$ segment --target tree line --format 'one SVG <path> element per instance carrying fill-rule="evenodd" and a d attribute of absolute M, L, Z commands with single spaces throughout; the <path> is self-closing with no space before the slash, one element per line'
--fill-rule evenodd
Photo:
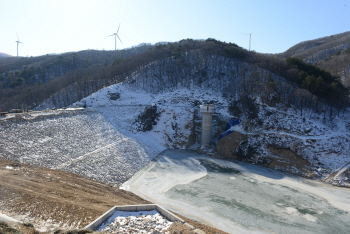
<path fill-rule="evenodd" d="M 153 45 L 146 44 L 139 48 L 132 48 L 127 51 L 122 50 L 112 55 L 105 56 L 106 51 L 95 51 L 91 53 L 85 50 L 87 63 L 82 60 L 74 61 L 74 53 L 67 57 L 61 57 L 57 56 L 50 62 L 45 63 L 48 69 L 44 68 L 41 61 L 41 68 L 27 65 L 12 76 L 22 78 L 26 81 L 13 79 L 15 83 L 11 89 L 10 83 L 6 83 L 7 86 L 0 89 L 0 101 L 2 109 L 19 108 L 23 106 L 27 109 L 34 108 L 48 98 L 54 98 L 56 103 L 63 103 L 63 96 L 67 96 L 64 102 L 66 106 L 74 102 L 79 98 L 86 96 L 107 85 L 123 81 L 142 71 L 149 66 L 157 62 L 162 69 L 158 69 L 155 75 L 160 77 L 165 73 L 172 77 L 174 83 L 179 82 L 188 73 L 180 74 L 182 69 L 191 73 L 191 66 L 200 68 L 198 72 L 198 82 L 205 81 L 205 77 L 208 71 L 203 68 L 211 63 L 215 63 L 221 67 L 225 63 L 216 63 L 212 56 L 216 58 L 225 58 L 237 61 L 227 66 L 240 66 L 234 76 L 240 76 L 241 88 L 245 92 L 249 92 L 249 88 L 258 89 L 263 84 L 269 95 L 281 93 L 275 97 L 290 95 L 289 101 L 293 96 L 304 97 L 298 99 L 300 105 L 305 106 L 308 101 L 317 110 L 319 100 L 339 109 L 344 108 L 348 103 L 347 90 L 336 78 L 331 76 L 317 67 L 302 63 L 298 60 L 292 59 L 286 59 L 271 55 L 261 54 L 246 50 L 233 43 L 227 43 L 210 38 L 206 40 L 197 40 L 187 39 L 172 43 L 160 43 Z M 34 71 L 36 77 L 40 76 L 38 71 L 48 70 L 53 67 L 57 77 L 45 80 L 32 79 Z M 221 84 L 225 83 L 224 79 L 232 79 L 218 72 L 217 77 L 221 79 Z M 286 82 L 280 82 L 273 77 L 285 77 Z M 239 65 L 240 63 L 251 64 L 254 69 Z M 264 80 L 253 78 L 264 75 Z M 289 87 L 297 87 L 299 91 L 297 92 Z M 69 90 L 74 90 L 74 94 L 69 95 Z M 165 65 L 169 59 L 171 65 Z M 8 75 L 12 71 L 5 71 Z M 278 91 L 282 88 L 284 93 Z M 161 82 L 160 78 L 156 82 Z M 194 56 L 202 56 L 197 58 Z"/>

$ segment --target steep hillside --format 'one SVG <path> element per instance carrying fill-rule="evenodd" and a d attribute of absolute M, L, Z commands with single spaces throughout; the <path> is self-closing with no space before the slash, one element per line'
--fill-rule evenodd
<path fill-rule="evenodd" d="M 246 104 L 258 96 L 265 102 L 270 102 L 287 103 L 294 106 L 302 111 L 305 107 L 317 112 L 322 111 L 328 115 L 337 115 L 348 103 L 347 90 L 333 77 L 329 74 L 323 72 L 313 67 L 306 69 L 318 72 L 310 75 L 324 76 L 324 92 L 318 92 L 311 80 L 309 86 L 304 86 L 304 82 L 298 74 L 301 68 L 293 63 L 289 63 L 283 62 L 288 69 L 279 73 L 284 74 L 288 72 L 287 79 L 278 74 L 279 70 L 275 73 L 267 69 L 271 66 L 264 64 L 260 64 L 257 59 L 253 56 L 245 61 L 237 58 L 209 53 L 205 50 L 193 50 L 193 51 L 181 53 L 177 56 L 169 56 L 156 60 L 134 70 L 132 70 L 115 80 L 108 80 L 109 84 L 122 81 L 126 81 L 136 88 L 151 92 L 164 92 L 179 87 L 184 87 L 189 89 L 202 88 L 213 89 L 211 90 L 222 92 L 225 97 L 229 97 L 233 101 L 243 100 Z M 62 107 L 79 100 L 79 96 L 86 96 L 94 83 L 85 83 L 79 85 L 75 84 L 54 94 L 36 109 L 38 110 L 47 108 Z M 256 59 L 256 64 L 251 61 Z"/>
<path fill-rule="evenodd" d="M 141 145 L 133 138 L 126 136 L 113 127 L 102 115 L 95 111 L 72 110 L 47 112 L 18 115 L 4 120 L 0 120 L 0 141 L 1 157 L 25 163 L 29 163 L 53 169 L 57 169 L 75 173 L 93 179 L 112 184 L 120 184 L 128 179 L 141 168 L 145 165 L 160 152 L 164 148 L 144 145 Z"/>
<path fill-rule="evenodd" d="M 201 116 L 197 109 L 199 104 L 211 103 L 216 105 L 218 110 L 214 116 L 213 137 L 213 143 L 221 154 L 226 158 L 237 159 L 304 176 L 323 179 L 345 166 L 350 161 L 349 152 L 350 131 L 348 118 L 350 114 L 348 109 L 343 115 L 333 119 L 326 117 L 324 112 L 317 113 L 308 108 L 302 110 L 292 105 L 288 105 L 271 101 L 266 103 L 258 94 L 247 102 L 241 94 L 237 94 L 233 102 L 228 105 L 232 99 L 219 90 L 215 91 L 216 81 L 211 79 L 211 87 L 205 86 L 205 82 L 195 85 L 195 80 L 191 80 L 193 86 L 189 88 L 185 87 L 189 82 L 162 89 L 154 87 L 146 92 L 141 90 L 147 89 L 147 83 L 142 83 L 150 77 L 143 73 L 124 83 L 109 87 L 83 100 L 87 105 L 96 109 L 118 128 L 133 134 L 140 134 L 143 130 L 148 137 L 138 139 L 145 142 L 151 137 L 161 144 L 169 148 L 195 148 L 199 146 L 201 134 L 200 130 Z M 142 109 L 132 109 L 139 105 L 147 105 L 155 102 L 159 116 L 155 118 L 152 129 L 144 130 L 139 126 L 146 123 L 138 118 L 142 113 Z M 223 133 L 227 120 L 232 119 L 242 119 L 240 124 L 229 131 L 234 132 L 218 140 L 219 135 Z M 340 176 L 329 180 L 344 185 L 349 183 L 348 177 L 344 177 Z M 117 94 L 118 99 L 110 99 Z"/>
<path fill-rule="evenodd" d="M 217 106 L 217 112 L 214 116 L 213 143 L 224 157 L 237 159 L 306 176 L 324 179 L 341 168 L 350 161 L 348 153 L 349 140 L 348 101 L 347 90 L 331 75 L 313 66 L 294 59 L 285 61 L 277 58 L 248 52 L 231 43 L 224 43 L 211 39 L 204 41 L 187 40 L 172 44 L 162 44 L 112 65 L 99 69 L 91 79 L 81 82 L 79 73 L 75 74 L 76 82 L 56 92 L 36 107 L 39 111 L 49 108 L 66 107 L 75 102 L 79 106 L 92 107 L 92 113 L 77 117 L 63 117 L 44 125 L 40 121 L 35 124 L 17 122 L 3 130 L 14 139 L 23 139 L 23 143 L 32 138 L 24 129 L 36 129 L 28 132 L 39 139 L 49 132 L 49 136 L 41 141 L 49 144 L 38 144 L 45 150 L 38 156 L 28 145 L 33 143 L 16 146 L 16 141 L 9 141 L 4 138 L 4 152 L 21 160 L 28 160 L 41 165 L 60 168 L 111 183 L 120 183 L 128 178 L 164 148 L 198 149 L 201 135 L 200 131 L 201 115 L 198 111 L 199 104 L 213 104 Z M 85 136 L 92 136 L 95 129 L 101 129 L 94 119 L 110 124 L 111 139 L 103 140 L 99 138 L 100 131 L 75 153 L 74 146 L 78 144 L 70 139 L 78 138 L 80 143 L 86 141 Z M 119 155 L 118 163 L 112 166 L 121 169 L 117 175 L 107 169 L 112 165 L 96 164 L 97 160 L 101 158 L 108 160 L 113 155 Z M 231 119 L 238 119 L 242 120 L 232 133 L 218 140 L 219 136 L 225 132 L 226 122 Z M 74 133 L 74 125 L 79 126 L 83 132 Z M 344 185 L 349 178 L 341 177 L 340 183 Z M 127 147 L 132 148 L 133 155 L 126 154 Z M 42 134 L 33 134 L 41 128 L 46 129 Z M 84 126 L 84 122 L 91 123 L 92 128 Z M 65 141 L 73 142 L 62 148 Z M 90 168 L 87 172 L 82 170 L 86 165 Z M 316 86 L 322 79 L 325 85 Z M 61 128 L 60 121 L 69 127 Z M 57 146 L 52 146 L 57 141 L 62 142 Z M 126 159 L 128 167 L 122 166 Z M 323 88 L 327 86 L 322 92 L 317 88 Z M 58 158 L 63 152 L 64 158 Z M 64 76 L 68 81 L 71 76 Z M 95 165 L 103 165 L 103 169 Z M 67 165 L 62 161 L 69 161 Z M 13 151 L 17 147 L 21 149 Z"/>
<path fill-rule="evenodd" d="M 149 49 L 153 46 L 149 44 L 140 44 L 139 46 L 127 49 L 115 51 L 107 51 L 89 50 L 59 54 L 50 54 L 34 57 L 15 57 L 5 58 L 0 60 L 0 71 L 5 72 L 20 72 L 22 77 L 25 69 L 30 69 L 32 66 L 34 70 L 32 74 L 24 74 L 31 78 L 31 76 L 41 75 L 50 76 L 45 80 L 59 76 L 60 76 L 68 71 L 91 66 L 104 66 L 105 64 L 110 65 L 117 58 L 126 58 L 137 54 Z M 9 74 L 3 74 L 3 78 L 6 79 Z M 38 67 L 42 68 L 38 71 L 37 71 Z"/>
<path fill-rule="evenodd" d="M 350 47 L 347 48 L 347 49 L 343 51 L 339 51 L 336 53 L 327 57 L 327 58 L 319 62 L 318 65 L 321 68 L 328 71 L 335 76 L 340 77 L 341 82 L 345 85 L 343 86 L 350 88 Z"/>
<path fill-rule="evenodd" d="M 112 64 L 105 62 L 103 66 L 98 63 L 88 67 L 74 66 L 74 54 L 69 57 L 57 56 L 55 59 L 53 76 L 62 75 L 44 83 L 40 81 L 35 82 L 40 75 L 33 75 L 38 70 L 31 67 L 25 67 L 20 71 L 5 71 L 2 75 L 2 79 L 6 78 L 4 85 L 9 87 L 0 89 L 0 102 L 3 110 L 42 108 L 38 106 L 49 98 L 56 108 L 69 105 L 90 94 L 106 86 L 126 80 L 133 74 L 142 71 L 151 64 L 155 64 L 160 67 L 168 61 L 175 62 L 165 73 L 173 73 L 176 78 L 171 80 L 171 84 L 182 79 L 183 75 L 183 71 L 191 70 L 196 73 L 190 77 L 198 76 L 197 82 L 201 82 L 200 79 L 205 79 L 206 75 L 205 67 L 213 63 L 217 63 L 214 58 L 222 58 L 234 60 L 243 63 L 250 64 L 253 70 L 234 75 L 248 80 L 247 84 L 253 83 L 254 72 L 260 69 L 284 78 L 292 85 L 296 85 L 304 89 L 303 84 L 298 81 L 298 75 L 300 72 L 300 68 L 286 63 L 285 59 L 274 56 L 261 54 L 245 50 L 233 43 L 229 43 L 221 42 L 210 38 L 204 41 L 202 40 L 193 40 L 189 39 L 174 43 L 163 44 L 157 44 L 153 46 L 144 46 L 140 49 L 135 48 L 129 51 L 141 51 L 140 53 L 127 53 L 131 56 L 117 57 Z M 330 103 L 332 107 L 341 108 L 346 104 L 345 100 L 338 102 L 339 94 L 343 95 L 340 99 L 345 99 L 343 93 L 338 91 L 339 87 L 335 87 L 327 91 L 328 97 L 321 100 Z M 217 74 L 224 83 L 231 78 L 225 75 L 226 71 L 223 68 L 221 74 Z M 270 88 L 280 88 L 281 86 L 276 86 L 274 77 L 267 81 L 270 82 Z M 306 88 L 312 93 L 318 95 L 310 88 Z M 121 54 L 129 52 L 127 51 L 116 51 Z M 244 89 L 249 89 L 253 87 L 248 85 Z M 105 52 L 101 52 L 101 56 L 105 54 Z M 282 94 L 285 91 L 282 86 Z M 156 77 L 162 74 L 155 74 Z M 25 76 L 27 80 L 20 76 Z M 230 64 L 226 66 L 229 69 Z M 142 52 L 145 47 L 147 49 Z"/>
<path fill-rule="evenodd" d="M 139 134 L 143 131 L 159 143 L 169 148 L 196 148 L 200 142 L 200 128 L 201 116 L 198 112 L 198 104 L 215 104 L 219 111 L 214 115 L 213 142 L 224 157 L 237 159 L 309 177 L 320 178 L 325 178 L 340 169 L 350 161 L 348 153 L 350 137 L 350 123 L 347 119 L 349 115 L 349 110 L 344 110 L 340 116 L 329 118 L 330 109 L 327 103 L 318 103 L 318 110 L 314 109 L 313 105 L 300 106 L 306 96 L 297 96 L 298 92 L 305 92 L 281 77 L 250 64 L 221 57 L 210 56 L 201 62 L 195 59 L 201 56 L 188 53 L 185 61 L 191 61 L 199 65 L 177 68 L 181 63 L 176 60 L 168 59 L 155 62 L 135 73 L 123 83 L 108 87 L 82 100 L 85 105 L 96 109 L 118 128 L 133 134 Z M 142 126 L 148 123 L 140 118 L 143 108 L 138 109 L 139 105 L 148 105 L 156 103 L 156 113 L 151 121 L 153 127 L 146 130 Z M 234 132 L 219 140 L 216 138 L 223 133 L 227 120 L 232 119 L 242 119 L 242 123 L 234 128 Z M 347 183 L 347 178 L 339 177 L 334 181 L 343 185 Z M 306 92 L 310 100 L 314 100 L 315 96 Z M 148 142 L 147 137 L 139 140 Z M 271 83 L 278 87 L 272 88 Z M 223 76 L 229 77 L 224 80 Z"/>
<path fill-rule="evenodd" d="M 345 32 L 338 34 L 329 36 L 312 40 L 302 42 L 292 47 L 283 53 L 279 54 L 279 56 L 284 57 L 289 57 L 291 56 L 305 59 L 308 62 L 312 63 L 316 63 L 322 60 L 327 58 L 329 56 L 337 53 L 337 51 L 342 51 L 350 47 L 350 32 Z"/>
<path fill-rule="evenodd" d="M 14 108 L 31 109 L 54 93 L 60 90 L 68 87 L 73 84 L 78 84 L 95 80 L 106 80 L 105 71 L 108 66 L 115 66 L 120 63 L 125 59 L 134 56 L 147 50 L 152 46 L 148 44 L 142 44 L 136 47 L 119 51 L 99 51 L 91 50 L 76 52 L 72 52 L 59 55 L 49 55 L 34 57 L 15 57 L 0 59 L 0 100 L 2 109 L 9 110 Z M 94 86 L 98 86 L 97 90 L 107 83 L 105 82 L 91 82 Z M 97 91 L 93 87 L 92 92 Z"/>
<path fill-rule="evenodd" d="M 302 42 L 292 47 L 285 52 L 278 55 L 280 57 L 286 58 L 287 57 L 295 57 L 303 59 L 306 62 L 313 64 L 317 64 L 320 68 L 325 70 L 329 72 L 334 76 L 339 77 L 341 81 L 346 87 L 350 87 L 350 32 L 345 32 L 343 33 L 329 36 L 308 41 Z"/>

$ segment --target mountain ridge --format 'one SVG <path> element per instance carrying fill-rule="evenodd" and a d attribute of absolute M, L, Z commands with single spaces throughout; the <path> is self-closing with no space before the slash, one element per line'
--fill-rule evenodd
<path fill-rule="evenodd" d="M 342 44 L 346 44 L 350 43 L 350 31 L 349 31 L 342 33 L 333 35 L 305 41 L 299 43 L 293 46 L 284 52 L 283 53 L 279 53 L 278 56 L 284 57 L 288 57 L 290 56 L 304 58 L 311 54 L 313 54 L 318 51 L 321 50 L 338 46 Z M 348 45 L 345 49 L 349 47 Z"/>
<path fill-rule="evenodd" d="M 98 59 L 96 63 L 86 63 L 84 59 L 80 59 L 80 62 L 74 63 L 74 54 L 67 58 L 62 55 L 56 56 L 49 56 L 46 60 L 51 59 L 50 66 L 42 67 L 37 67 L 25 65 L 21 70 L 13 71 L 2 71 L 1 81 L 3 86 L 0 90 L 0 98 L 5 105 L 3 109 L 21 108 L 30 109 L 35 107 L 56 93 L 63 92 L 69 92 L 69 87 L 75 86 L 75 89 L 84 96 L 96 91 L 106 85 L 123 81 L 133 73 L 157 61 L 167 58 L 173 58 L 176 63 L 184 67 L 192 63 L 186 59 L 186 54 L 190 52 L 201 51 L 198 55 L 207 57 L 219 55 L 229 59 L 245 62 L 283 77 L 303 87 L 303 82 L 298 81 L 299 68 L 287 63 L 285 59 L 274 56 L 261 54 L 245 50 L 233 43 L 225 43 L 210 38 L 205 41 L 197 41 L 189 39 L 175 43 L 159 44 L 145 48 L 144 50 L 129 57 L 122 56 L 123 51 L 120 51 L 108 60 Z M 11 65 L 7 64 L 0 67 L 1 70 Z M 93 52 L 102 54 L 107 52 Z M 21 59 L 17 61 L 25 61 L 25 59 Z M 39 58 L 44 61 L 45 59 Z"/>

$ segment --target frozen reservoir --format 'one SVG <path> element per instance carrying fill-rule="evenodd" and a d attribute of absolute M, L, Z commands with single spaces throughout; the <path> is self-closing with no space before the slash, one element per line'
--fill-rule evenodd
<path fill-rule="evenodd" d="M 165 150 L 157 158 L 136 174 L 130 180 L 123 184 L 123 188 L 131 191 L 151 201 L 181 214 L 219 228 L 230 233 L 341 233 L 348 234 L 350 229 L 350 189 L 334 187 L 325 183 L 293 176 L 269 169 L 237 161 L 230 162 L 216 159 L 190 151 L 182 150 Z"/>

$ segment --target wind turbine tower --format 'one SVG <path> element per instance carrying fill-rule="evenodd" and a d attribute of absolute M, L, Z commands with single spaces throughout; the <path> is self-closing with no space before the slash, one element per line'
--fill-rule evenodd
<path fill-rule="evenodd" d="M 119 41 L 122 43 L 121 39 L 119 38 L 118 33 L 119 31 L 120 25 L 120 23 L 117 31 L 118 32 L 108 36 L 115 36 L 115 51 L 116 49 L 116 43 L 117 45 L 116 39 L 118 36 Z"/>
<path fill-rule="evenodd" d="M 251 35 L 252 33 L 248 34 L 244 34 L 246 35 L 249 35 L 249 52 L 251 49 Z"/>
<path fill-rule="evenodd" d="M 19 41 L 18 33 L 17 36 L 18 40 L 15 42 L 17 42 L 17 58 L 18 56 L 18 47 L 19 43 L 23 44 L 23 43 Z"/>

